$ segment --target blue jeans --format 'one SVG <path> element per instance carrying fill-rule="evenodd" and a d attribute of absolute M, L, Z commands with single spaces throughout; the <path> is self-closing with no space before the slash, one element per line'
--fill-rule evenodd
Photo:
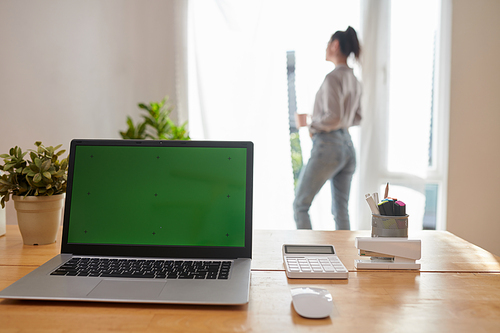
<path fill-rule="evenodd" d="M 350 136 L 347 129 L 340 129 L 335 131 L 322 133 L 316 133 L 313 137 L 313 145 L 310 159 L 306 166 L 302 170 L 297 187 L 295 199 L 293 204 L 295 221 L 298 229 L 312 229 L 308 211 L 315 196 L 320 190 L 327 180 L 331 181 L 332 204 L 332 213 L 334 216 L 337 230 L 350 230 L 350 224 L 348 210 L 348 203 L 352 177 L 354 173 L 356 165 L 355 151 Z"/>

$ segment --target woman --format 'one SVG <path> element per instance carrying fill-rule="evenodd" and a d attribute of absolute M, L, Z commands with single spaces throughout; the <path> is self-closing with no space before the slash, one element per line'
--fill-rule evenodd
<path fill-rule="evenodd" d="M 348 204 L 351 182 L 355 169 L 356 164 L 355 153 L 348 128 L 359 124 L 361 119 L 360 101 L 361 97 L 361 85 L 353 74 L 353 70 L 347 66 L 347 58 L 352 54 L 359 60 L 360 47 L 356 32 L 352 27 L 348 27 L 346 31 L 338 31 L 333 34 L 326 49 L 326 60 L 335 64 L 335 69 L 327 75 L 316 96 L 311 122 L 309 126 L 309 131 L 313 141 L 313 146 L 310 159 L 300 176 L 294 203 L 294 217 L 298 229 L 312 229 L 308 211 L 315 196 L 328 179 L 331 183 L 332 208 L 337 230 L 350 230 L 350 224 L 348 210 Z M 302 122 L 299 126 L 305 126 Z"/>

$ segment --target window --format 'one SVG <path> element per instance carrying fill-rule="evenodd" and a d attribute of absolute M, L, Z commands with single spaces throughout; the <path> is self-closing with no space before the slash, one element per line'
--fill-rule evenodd
<path fill-rule="evenodd" d="M 307 2 L 296 0 L 215 1 L 191 0 L 188 9 L 188 56 L 189 122 L 191 137 L 195 139 L 230 140 L 252 140 L 255 146 L 254 227 L 268 229 L 295 229 L 292 209 L 294 182 L 301 164 L 307 162 L 312 145 L 306 129 L 294 130 L 291 115 L 296 109 L 299 113 L 311 113 L 316 93 L 326 75 L 334 66 L 324 60 L 326 45 L 332 33 L 352 25 L 356 30 L 366 52 L 376 59 L 381 49 L 387 48 L 384 66 L 363 64 L 363 84 L 366 94 L 379 98 L 365 101 L 367 114 L 361 128 L 355 127 L 350 130 L 358 155 L 358 167 L 352 183 L 350 206 L 351 225 L 353 229 L 367 229 L 371 220 L 368 207 L 364 201 L 365 192 L 382 191 L 388 180 L 392 191 L 408 202 L 412 225 L 422 229 L 425 214 L 425 227 L 431 227 L 442 219 L 446 177 L 446 97 L 442 97 L 442 81 L 447 79 L 442 67 L 443 51 L 440 28 L 439 1 L 334 1 L 328 0 Z M 313 203 L 310 213 L 314 229 L 334 229 L 334 224 L 330 211 L 331 200 L 329 186 L 324 186 Z M 373 19 L 384 27 L 376 37 L 369 35 Z M 351 63 L 357 76 L 361 79 L 361 69 Z M 383 123 L 373 118 L 383 115 Z M 363 149 L 371 150 L 369 157 Z"/>
<path fill-rule="evenodd" d="M 397 188 L 411 208 L 416 202 L 421 209 L 413 211 L 411 222 L 418 224 L 418 228 L 435 229 L 438 211 L 445 208 L 438 205 L 438 200 L 443 188 L 445 173 L 442 168 L 443 160 L 437 153 L 438 146 L 443 145 L 443 138 L 435 126 L 439 122 L 443 111 L 437 106 L 435 98 L 438 94 L 436 82 L 438 66 L 439 32 L 439 2 L 430 0 L 416 2 L 404 1 L 391 1 L 389 93 L 389 111 L 387 119 L 388 134 L 387 151 L 387 180 L 399 186 Z"/>

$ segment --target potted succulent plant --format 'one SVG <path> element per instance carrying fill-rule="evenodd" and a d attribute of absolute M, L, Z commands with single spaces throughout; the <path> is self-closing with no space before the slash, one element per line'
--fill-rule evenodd
<path fill-rule="evenodd" d="M 29 245 L 41 245 L 55 242 L 61 219 L 66 189 L 68 158 L 59 160 L 60 155 L 65 154 L 65 150 L 57 150 L 63 145 L 45 147 L 41 142 L 35 142 L 36 149 L 23 152 L 20 147 L 11 148 L 8 154 L 0 154 L 4 164 L 0 164 L 0 202 L 3 209 L 12 194 L 14 205 L 17 212 L 18 222 L 24 244 Z"/>

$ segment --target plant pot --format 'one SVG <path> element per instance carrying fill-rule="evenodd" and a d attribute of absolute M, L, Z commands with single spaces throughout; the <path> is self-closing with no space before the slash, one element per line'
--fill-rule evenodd
<path fill-rule="evenodd" d="M 19 228 L 25 245 L 41 245 L 54 243 L 61 223 L 62 211 L 64 204 L 65 194 L 61 194 L 50 196 L 13 196 L 14 204 L 17 214 Z"/>
<path fill-rule="evenodd" d="M 6 234 L 6 210 L 0 207 L 0 236 L 2 236 Z"/>

